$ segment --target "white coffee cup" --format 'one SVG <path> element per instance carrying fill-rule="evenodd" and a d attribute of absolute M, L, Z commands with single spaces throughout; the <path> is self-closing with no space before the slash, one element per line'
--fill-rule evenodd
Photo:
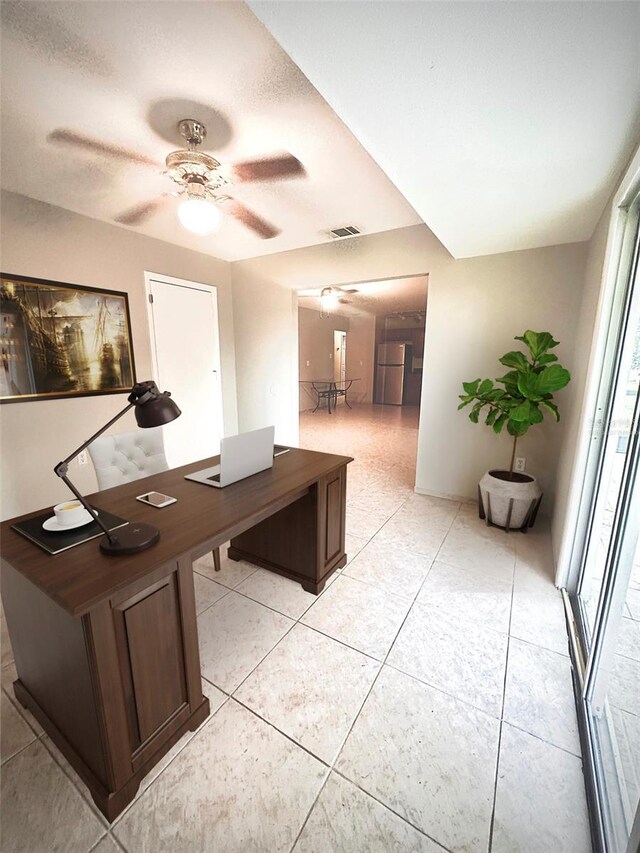
<path fill-rule="evenodd" d="M 54 506 L 54 512 L 58 523 L 62 526 L 69 526 L 74 525 L 82 521 L 86 514 L 86 508 L 77 500 L 71 500 Z"/>

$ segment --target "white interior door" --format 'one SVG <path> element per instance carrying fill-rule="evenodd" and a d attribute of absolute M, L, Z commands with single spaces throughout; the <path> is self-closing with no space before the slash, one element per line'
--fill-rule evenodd
<path fill-rule="evenodd" d="M 164 427 L 165 448 L 169 465 L 173 468 L 218 454 L 222 432 L 222 408 L 217 293 L 214 287 L 147 274 L 152 342 L 156 381 L 161 391 L 169 390 L 182 412 L 181 417 Z"/>

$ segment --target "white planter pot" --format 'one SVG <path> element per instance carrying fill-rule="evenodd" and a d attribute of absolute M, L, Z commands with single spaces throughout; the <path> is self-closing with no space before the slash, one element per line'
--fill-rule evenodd
<path fill-rule="evenodd" d="M 478 484 L 480 518 L 486 518 L 487 524 L 503 528 L 508 531 L 512 529 L 526 529 L 533 526 L 542 497 L 542 492 L 535 478 L 529 475 L 517 473 L 510 475 L 508 471 L 493 470 L 486 473 Z"/>

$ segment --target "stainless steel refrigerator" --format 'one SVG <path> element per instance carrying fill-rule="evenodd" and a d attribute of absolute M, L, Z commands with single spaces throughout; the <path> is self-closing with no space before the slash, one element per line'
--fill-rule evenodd
<path fill-rule="evenodd" d="M 378 345 L 377 350 L 376 377 L 375 402 L 379 404 L 402 405 L 403 401 L 405 366 L 407 354 L 406 344 L 398 343 L 385 343 Z"/>

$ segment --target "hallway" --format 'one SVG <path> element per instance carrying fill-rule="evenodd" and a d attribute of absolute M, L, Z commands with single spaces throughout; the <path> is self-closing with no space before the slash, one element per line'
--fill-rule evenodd
<path fill-rule="evenodd" d="M 399 492 L 414 491 L 419 406 L 387 406 L 367 404 L 354 404 L 351 410 L 340 401 L 330 417 L 325 408 L 314 413 L 307 411 L 300 413 L 300 447 L 353 456 L 355 461 L 349 465 L 348 486 L 351 497 L 374 485 L 390 492 L 396 487 Z"/>

